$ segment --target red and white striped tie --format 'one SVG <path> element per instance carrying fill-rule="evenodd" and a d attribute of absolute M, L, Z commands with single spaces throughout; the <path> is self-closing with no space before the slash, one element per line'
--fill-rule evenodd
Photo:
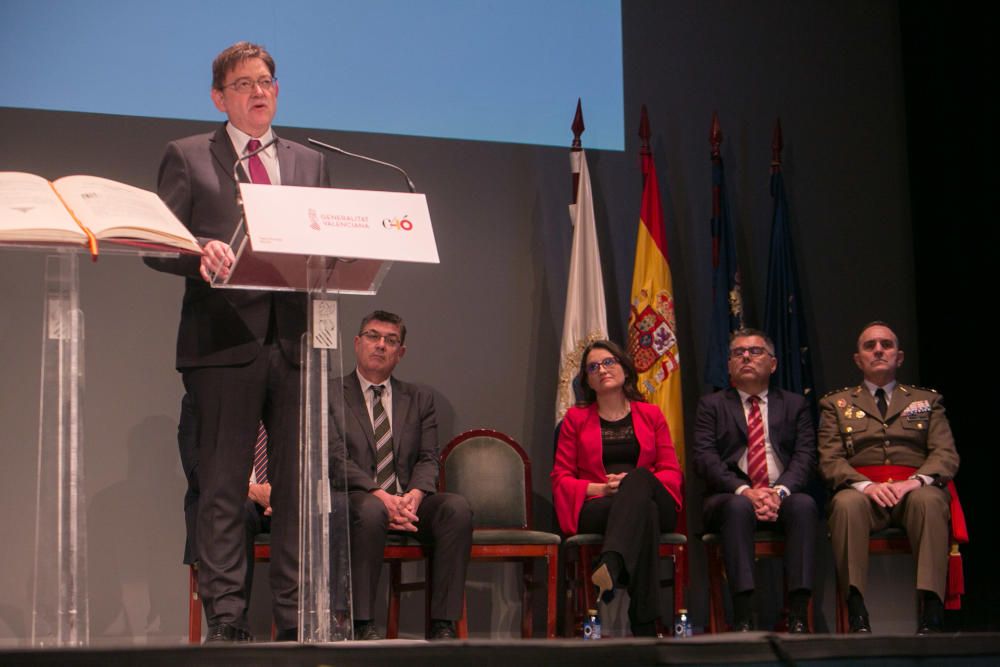
<path fill-rule="evenodd" d="M 254 461 L 253 465 L 255 480 L 257 484 L 264 484 L 268 483 L 268 475 L 267 471 L 268 465 L 268 456 L 267 452 L 268 436 L 266 429 L 262 421 L 259 423 L 257 439 L 254 451 Z"/>
<path fill-rule="evenodd" d="M 766 458 L 764 428 L 761 411 L 758 404 L 760 400 L 758 396 L 754 395 L 747 398 L 750 405 L 747 419 L 748 427 L 748 455 L 747 462 L 748 474 L 755 489 L 769 486 L 769 478 Z"/>

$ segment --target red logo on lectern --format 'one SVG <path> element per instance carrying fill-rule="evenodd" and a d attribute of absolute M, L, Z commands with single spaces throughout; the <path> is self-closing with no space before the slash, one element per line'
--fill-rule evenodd
<path fill-rule="evenodd" d="M 413 224 L 405 215 L 401 218 L 387 218 L 382 221 L 382 224 L 384 228 L 397 231 L 411 231 L 413 228 Z"/>

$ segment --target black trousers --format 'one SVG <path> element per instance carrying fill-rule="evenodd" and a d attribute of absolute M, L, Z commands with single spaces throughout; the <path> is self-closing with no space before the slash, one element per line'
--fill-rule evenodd
<path fill-rule="evenodd" d="M 192 399 L 187 393 L 182 398 L 178 429 L 178 443 L 182 464 L 188 483 L 184 501 L 186 536 L 183 563 L 188 564 L 197 563 L 196 528 L 199 491 L 197 480 L 197 420 Z M 249 632 L 248 611 L 252 588 L 254 568 L 254 543 L 257 535 L 270 532 L 270 516 L 264 516 L 264 508 L 247 498 L 244 504 L 244 513 L 246 536 L 246 573 L 244 581 L 245 599 L 246 603 L 241 619 L 237 624 Z"/>
<path fill-rule="evenodd" d="M 298 585 L 298 470 L 299 372 L 275 344 L 267 344 L 254 361 L 242 366 L 192 368 L 183 370 L 184 385 L 193 400 L 197 417 L 197 467 L 196 554 L 199 565 L 199 588 L 208 622 L 239 625 L 247 605 L 247 538 L 245 506 L 259 420 L 263 420 L 269 435 L 269 459 L 268 476 L 272 486 L 272 530 L 270 579 L 274 620 L 279 630 L 297 627 Z"/>
<path fill-rule="evenodd" d="M 615 495 L 586 500 L 581 508 L 578 525 L 579 533 L 604 533 L 603 552 L 617 552 L 623 559 L 625 570 L 620 577 L 630 596 L 629 617 L 632 624 L 653 622 L 662 616 L 659 600 L 659 564 L 658 549 L 660 533 L 673 531 L 677 521 L 677 505 L 663 485 L 648 469 L 638 468 L 626 474 Z"/>
<path fill-rule="evenodd" d="M 448 493 L 436 493 L 425 497 L 417 509 L 418 531 L 414 533 L 404 533 L 432 546 L 433 556 L 431 603 L 431 618 L 455 621 L 461 617 L 466 571 L 470 556 L 472 535 L 472 512 L 467 500 L 460 495 Z M 350 533 L 352 592 L 355 620 L 370 620 L 374 618 L 375 597 L 382 568 L 384 549 L 388 532 L 388 514 L 382 501 L 367 491 L 351 491 L 349 495 L 351 519 Z"/>
<path fill-rule="evenodd" d="M 754 532 L 758 529 L 776 530 L 785 534 L 785 554 L 784 561 L 786 582 L 789 590 L 812 589 L 815 565 L 815 545 L 818 517 L 815 501 L 807 493 L 791 493 L 780 505 L 777 522 L 772 523 L 758 522 L 751 501 L 745 497 L 730 493 L 719 493 L 706 498 L 704 508 L 704 521 L 706 530 L 720 533 L 727 577 L 733 594 L 754 590 Z"/>

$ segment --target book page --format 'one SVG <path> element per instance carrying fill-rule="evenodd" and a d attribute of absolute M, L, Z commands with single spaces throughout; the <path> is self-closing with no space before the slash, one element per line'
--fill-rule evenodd
<path fill-rule="evenodd" d="M 0 172 L 0 242 L 80 243 L 86 239 L 85 234 L 61 202 L 48 181 L 40 176 L 18 172 Z"/>
<path fill-rule="evenodd" d="M 112 180 L 91 176 L 76 175 L 59 179 L 54 183 L 65 203 L 98 239 L 109 241 L 143 241 L 156 244 L 162 244 L 195 252 L 201 252 L 197 241 L 155 193 Z"/>

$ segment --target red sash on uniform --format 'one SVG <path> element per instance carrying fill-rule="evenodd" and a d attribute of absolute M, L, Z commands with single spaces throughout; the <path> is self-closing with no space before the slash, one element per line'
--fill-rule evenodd
<path fill-rule="evenodd" d="M 959 544 L 966 544 L 969 540 L 967 527 L 964 515 L 954 483 L 950 480 L 946 485 L 950 495 L 950 509 L 951 519 L 950 524 L 951 540 L 946 588 L 945 609 L 961 609 L 961 597 L 964 593 L 964 575 Z M 881 483 L 906 480 L 918 470 L 914 467 L 889 465 L 879 466 L 860 466 L 855 469 L 874 482 Z"/>

